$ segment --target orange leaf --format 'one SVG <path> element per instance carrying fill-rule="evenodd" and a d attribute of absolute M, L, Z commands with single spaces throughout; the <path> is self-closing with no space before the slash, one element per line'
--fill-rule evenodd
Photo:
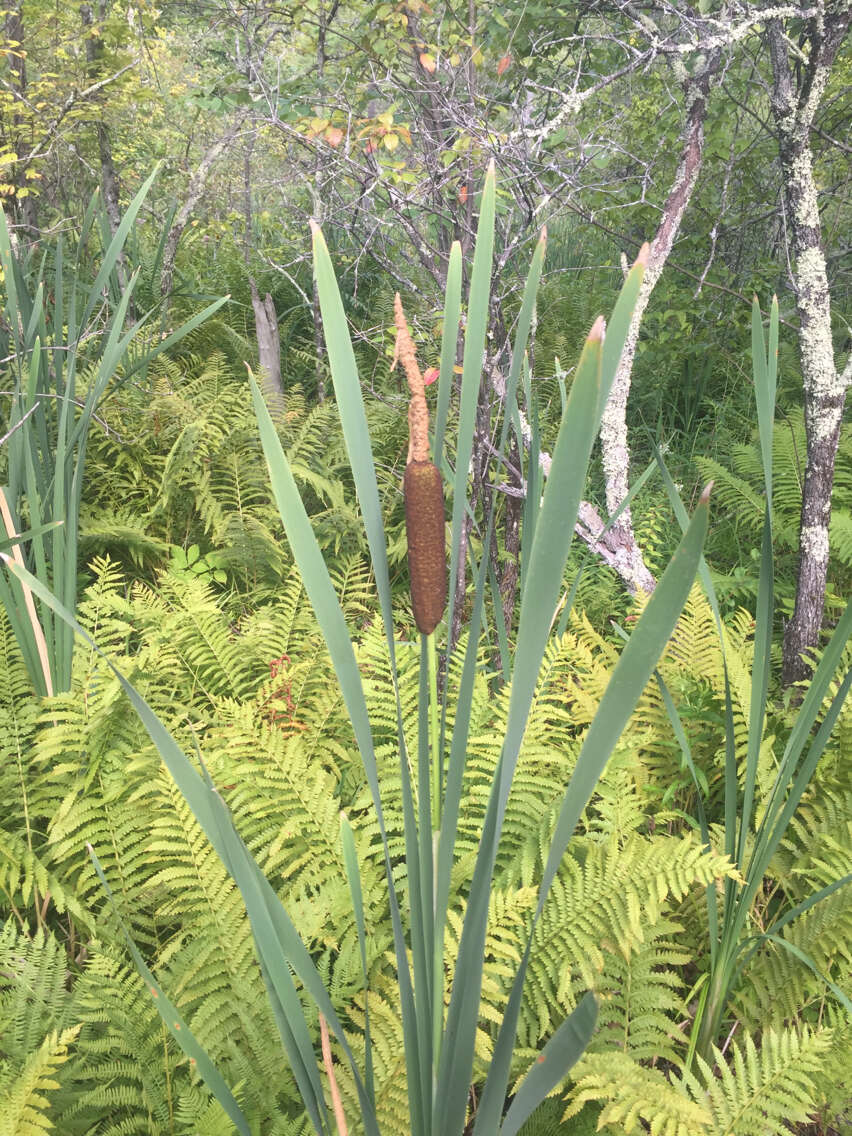
<path fill-rule="evenodd" d="M 428 369 L 423 375 L 423 379 L 424 385 L 429 385 L 435 382 L 439 376 L 439 368 L 433 367 Z"/>
<path fill-rule="evenodd" d="M 344 136 L 342 129 L 335 126 L 329 126 L 325 132 L 325 139 L 331 147 L 336 148 L 340 143 Z"/>
<path fill-rule="evenodd" d="M 458 194 L 460 202 L 464 204 L 466 202 L 468 195 L 468 190 L 467 185 L 462 185 L 459 190 L 459 194 Z"/>
<path fill-rule="evenodd" d="M 424 52 L 420 54 L 419 61 L 424 70 L 431 74 L 436 70 L 436 62 L 434 57 L 429 53 Z"/>
<path fill-rule="evenodd" d="M 512 63 L 512 58 L 510 54 L 505 54 L 499 61 L 496 68 L 498 76 L 502 76 Z"/>

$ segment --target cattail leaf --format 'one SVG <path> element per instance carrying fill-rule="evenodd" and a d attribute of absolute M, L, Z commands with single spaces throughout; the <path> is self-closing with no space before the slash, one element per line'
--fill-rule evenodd
<path fill-rule="evenodd" d="M 483 971 L 483 956 L 492 874 L 505 809 L 541 663 L 553 618 L 589 461 L 600 418 L 602 379 L 602 321 L 597 322 L 584 346 L 558 436 L 531 553 L 527 587 L 522 598 L 506 733 L 485 817 L 458 954 L 439 1066 L 436 1117 L 437 1131 L 458 1132 L 463 1128 Z M 641 282 L 643 266 L 639 263 L 629 275 L 615 306 L 607 347 L 608 383 L 612 378 L 626 337 Z M 502 1103 L 494 1092 L 494 1118 L 499 1118 Z M 510 1061 L 515 1029 L 506 1059 Z"/>
<path fill-rule="evenodd" d="M 419 1089 L 419 1045 L 417 1037 L 417 1019 L 398 902 L 394 885 L 373 740 L 360 674 L 345 619 L 309 519 L 270 415 L 258 386 L 249 371 L 249 379 L 263 447 L 269 469 L 273 492 L 297 566 L 330 654 L 363 763 L 381 835 L 389 893 L 407 1058 L 410 1063 L 410 1104 L 421 1125 L 424 1106 Z M 333 1029 L 336 1019 L 323 1011 Z M 410 824 L 412 832 L 417 832 L 412 812 Z"/>
<path fill-rule="evenodd" d="M 585 737 L 561 805 L 539 889 L 538 903 L 529 932 L 527 949 L 514 981 L 508 1005 L 499 1032 L 486 1085 L 480 1100 L 481 1125 L 474 1130 L 480 1136 L 496 1129 L 507 1087 L 527 966 L 534 930 L 576 825 L 666 646 L 689 594 L 699 564 L 708 523 L 708 502 L 705 495 L 699 504 L 688 528 L 649 600 L 613 671 Z"/>
<path fill-rule="evenodd" d="M 222 1107 L 226 1114 L 242 1136 L 252 1136 L 250 1127 L 236 1100 L 216 1067 L 202 1046 L 198 1043 L 185 1020 L 168 997 L 145 962 L 118 910 L 114 896 L 94 849 L 88 845 L 88 850 L 94 867 L 111 905 L 130 953 L 139 972 L 145 982 L 157 1010 L 170 1033 Z"/>
<path fill-rule="evenodd" d="M 433 449 L 433 461 L 439 469 L 443 468 L 445 431 L 453 382 L 461 308 L 462 276 L 462 256 L 460 242 L 454 241 L 451 247 L 447 275 L 443 321 L 441 357 Z"/>
<path fill-rule="evenodd" d="M 547 1043 L 530 1068 L 513 1099 L 499 1130 L 499 1136 L 515 1136 L 548 1094 L 558 1085 L 585 1051 L 594 1032 L 598 1015 L 597 1002 L 591 993 L 585 995 L 578 1005 L 562 1023 Z"/>
<path fill-rule="evenodd" d="M 421 989 L 430 983 L 432 946 L 418 913 L 423 909 L 420 893 L 421 857 L 430 856 L 428 833 L 422 834 L 423 845 L 418 847 L 418 835 L 397 677 L 391 592 L 384 528 L 363 397 L 346 318 L 329 253 L 319 225 L 312 224 L 314 265 L 327 351 L 343 433 L 365 527 L 382 614 L 394 688 L 406 855 L 413 916 L 411 930 L 415 986 Z M 406 1046 L 407 1060 L 431 1035 L 431 1012 L 416 1013 L 417 1001 L 412 997 L 403 997 L 402 1012 L 404 1027 L 410 1033 L 419 1027 L 422 1038 L 413 1051 Z M 431 1102 L 427 1074 L 419 1092 L 415 1086 L 410 1093 L 412 1116 L 419 1116 L 418 1124 L 425 1125 Z M 400 921 L 395 932 L 395 946 L 401 982 L 411 984 Z M 276 433 L 267 433 L 264 445 L 268 463 L 272 452 L 279 463 L 283 455 Z M 409 1065 L 409 1079 L 413 1087 L 428 1062 Z M 393 907 L 397 904 L 389 860 L 386 855 L 387 878 Z M 320 566 L 333 596 L 334 592 L 317 546 L 316 571 Z M 362 690 L 360 696 L 365 722 L 358 728 L 369 731 Z M 300 544 L 309 538 L 300 520 Z M 356 679 L 360 691 L 360 676 L 354 668 L 352 698 Z M 375 778 L 375 801 L 380 790 Z"/>
<path fill-rule="evenodd" d="M 472 1064 L 473 1042 L 477 1025 L 483 966 L 483 954 L 492 872 L 504 811 L 560 586 L 595 433 L 600 373 L 600 335 L 585 344 L 558 437 L 530 563 L 530 579 L 522 601 L 506 733 L 484 822 L 458 954 L 440 1062 L 436 1117 L 439 1132 L 457 1132 L 463 1127 Z"/>
<path fill-rule="evenodd" d="M 372 1105 L 375 1110 L 375 1092 L 368 992 L 368 969 L 366 947 L 366 929 L 362 887 L 356 847 L 351 825 L 345 814 L 341 814 L 341 839 L 344 864 L 352 900 L 355 918 L 365 995 L 364 1012 L 365 1073 L 364 1077 L 366 1090 Z"/>
<path fill-rule="evenodd" d="M 463 602 L 463 596 L 456 595 L 461 544 L 461 533 L 467 501 L 467 487 L 473 448 L 473 438 L 489 315 L 489 303 L 494 241 L 496 180 L 493 162 L 486 175 L 481 201 L 472 271 L 465 333 L 460 407 L 453 492 L 448 610 L 447 621 L 451 627 L 456 604 Z"/>
<path fill-rule="evenodd" d="M 746 845 L 752 826 L 752 816 L 763 732 L 772 657 L 772 642 L 774 607 L 774 566 L 772 516 L 772 441 L 775 407 L 778 317 L 777 301 L 773 302 L 770 319 L 770 328 L 774 328 L 775 350 L 771 347 L 774 333 L 770 330 L 770 348 L 767 355 L 759 309 L 756 299 L 752 306 L 752 345 L 753 369 L 766 494 L 754 636 L 751 694 L 742 807 L 740 811 L 736 863 L 742 866 L 746 853 Z"/>
<path fill-rule="evenodd" d="M 160 171 L 161 163 L 157 163 L 153 171 L 138 190 L 127 208 L 112 239 L 103 256 L 99 270 L 88 294 L 80 321 L 80 328 L 85 327 L 96 306 L 103 302 L 103 293 L 116 266 L 127 238 L 134 224 L 149 191 Z M 94 197 L 92 203 L 93 207 L 95 203 Z"/>

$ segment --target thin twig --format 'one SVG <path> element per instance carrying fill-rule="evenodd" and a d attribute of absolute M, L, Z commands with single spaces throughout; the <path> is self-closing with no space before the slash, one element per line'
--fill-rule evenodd
<path fill-rule="evenodd" d="M 93 412 L 91 418 L 102 427 L 107 436 L 113 436 L 120 444 L 124 444 L 124 440 L 119 433 L 104 420 Z M 67 395 L 48 392 L 37 392 L 33 397 L 40 399 L 64 399 Z M 36 408 L 35 406 L 29 409 L 17 425 L 4 437 L 0 439 L 0 446 L 17 429 Z M 13 397 L 20 392 L 8 390 L 0 390 L 0 396 Z M 86 409 L 86 403 L 75 398 L 69 399 L 73 404 L 82 409 Z"/>
<path fill-rule="evenodd" d="M 11 437 L 26 421 L 35 411 L 38 407 L 32 406 L 12 428 L 2 437 L 0 437 L 0 447 L 11 438 Z M 0 392 L 0 394 L 5 394 L 11 392 Z"/>

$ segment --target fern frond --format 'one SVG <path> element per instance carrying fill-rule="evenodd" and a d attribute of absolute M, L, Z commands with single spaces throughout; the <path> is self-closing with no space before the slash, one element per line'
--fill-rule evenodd
<path fill-rule="evenodd" d="M 636 1136 L 649 1130 L 656 1136 L 719 1136 L 730 1130 L 713 1128 L 713 1115 L 705 1103 L 686 1094 L 678 1082 L 672 1083 L 660 1070 L 640 1065 L 627 1054 L 616 1052 L 587 1054 L 576 1067 L 574 1081 L 563 1120 L 567 1120 L 577 1115 L 587 1102 L 601 1102 L 603 1107 L 598 1120 L 598 1129 L 611 1124 L 610 1130 L 628 1136 Z"/>
<path fill-rule="evenodd" d="M 23 1067 L 9 1086 L 0 1089 L 0 1136 L 43 1136 L 54 1128 L 54 1124 L 45 1114 L 50 1105 L 48 1093 L 61 1087 L 56 1079 L 56 1071 L 68 1058 L 68 1049 L 77 1037 L 80 1026 L 64 1029 L 61 1033 L 54 1031 L 46 1036 L 38 1049 L 28 1057 Z"/>
<path fill-rule="evenodd" d="M 775 1136 L 789 1131 L 788 1124 L 805 1122 L 818 1094 L 817 1084 L 823 1059 L 831 1044 L 831 1031 L 802 1029 L 801 1034 L 792 1028 L 777 1031 L 771 1028 L 763 1030 L 759 1050 L 748 1034 L 741 1043 L 732 1042 L 729 1061 L 714 1047 L 714 1054 L 719 1075 L 715 1077 L 706 1062 L 698 1058 L 714 1119 L 714 1132 L 743 1136 Z"/>

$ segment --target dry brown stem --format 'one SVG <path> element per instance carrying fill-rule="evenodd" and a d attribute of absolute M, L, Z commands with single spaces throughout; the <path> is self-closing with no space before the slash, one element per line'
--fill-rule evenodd
<path fill-rule="evenodd" d="M 333 1110 L 339 1136 L 348 1136 L 348 1131 L 339 1090 L 334 1071 L 329 1034 L 327 1024 L 323 1015 L 319 1012 L 319 1022 L 321 1038 L 321 1045 L 324 1065 L 328 1078 Z"/>
<path fill-rule="evenodd" d="M 395 350 L 394 365 L 398 359 L 402 364 L 408 383 L 411 397 L 408 410 L 409 430 L 409 447 L 407 463 L 414 461 L 426 462 L 430 460 L 428 435 L 429 425 L 429 418 L 423 379 L 416 357 L 415 347 L 408 328 L 399 293 L 395 294 L 394 308 L 397 337 Z"/>

